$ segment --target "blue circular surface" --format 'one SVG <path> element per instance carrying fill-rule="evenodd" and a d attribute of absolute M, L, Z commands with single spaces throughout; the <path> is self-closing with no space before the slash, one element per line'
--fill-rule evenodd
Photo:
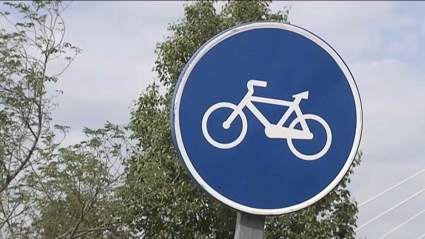
<path fill-rule="evenodd" d="M 209 195 L 232 208 L 249 213 L 268 215 L 281 214 L 305 208 L 323 197 L 339 183 L 351 164 L 359 144 L 362 124 L 360 99 L 354 80 L 340 57 L 323 41 L 311 33 L 294 26 L 281 23 L 255 22 L 242 25 L 219 34 L 203 46 L 194 54 L 182 73 L 173 97 L 171 117 L 171 128 L 175 147 L 185 168 L 192 177 Z M 326 141 L 330 138 L 330 146 L 323 156 L 313 160 L 303 160 L 292 152 L 288 146 L 288 138 L 269 138 L 265 129 L 271 125 L 277 124 L 289 107 L 256 102 L 252 98 L 243 102 L 251 102 L 267 121 L 260 122 L 261 116 L 255 116 L 252 110 L 240 103 L 248 93 L 247 82 L 252 79 L 268 83 L 266 87 L 254 86 L 252 96 L 291 102 L 297 101 L 292 95 L 308 91 L 308 98 L 299 100 L 299 108 L 303 115 L 315 115 L 323 119 L 330 127 L 330 135 L 326 134 L 325 127 L 317 120 L 305 118 L 313 139 L 292 139 L 293 146 L 303 155 L 314 155 L 324 148 Z M 218 148 L 208 141 L 206 134 L 202 129 L 202 120 L 209 107 L 221 102 L 228 102 L 227 106 L 236 107 L 240 105 L 246 120 L 246 134 L 238 144 L 230 148 Z M 227 144 L 237 139 L 242 130 L 243 125 L 242 117 L 238 114 L 228 129 L 223 128 L 223 124 L 229 117 L 234 109 L 227 107 L 218 107 L 208 115 L 206 126 L 209 136 L 217 142 Z M 279 128 L 288 128 L 291 122 L 297 118 L 297 114 L 293 111 L 282 127 L 268 128 L 273 133 L 278 132 Z M 301 126 L 298 122 L 292 130 L 302 130 Z"/>

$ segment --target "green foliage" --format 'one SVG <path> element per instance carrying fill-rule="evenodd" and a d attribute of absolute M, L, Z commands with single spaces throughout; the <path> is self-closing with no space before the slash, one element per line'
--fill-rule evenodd
<path fill-rule="evenodd" d="M 38 160 L 41 149 L 46 148 L 45 141 L 52 137 L 52 131 L 49 125 L 51 112 L 56 105 L 51 101 L 56 95 L 47 94 L 46 85 L 55 83 L 62 72 L 66 70 L 77 54 L 80 53 L 80 49 L 64 41 L 65 26 L 61 17 L 62 12 L 65 8 L 60 1 L 43 1 L 40 0 L 26 3 L 18 2 L 2 2 L 8 11 L 0 12 L 0 20 L 2 28 L 0 30 L 0 238 L 15 238 L 21 225 L 25 225 L 27 221 L 26 214 L 29 205 L 22 205 L 22 201 L 26 199 L 29 193 L 21 185 L 21 181 L 29 171 L 33 171 Z M 62 65 L 54 70 L 49 67 L 57 58 L 61 58 Z"/>
<path fill-rule="evenodd" d="M 50 126 L 51 114 L 56 105 L 53 100 L 58 94 L 50 95 L 46 85 L 56 83 L 63 72 L 81 51 L 78 47 L 64 41 L 65 24 L 60 14 L 70 5 L 60 1 L 49 1 L 37 0 L 27 3 L 3 3 L 10 11 L 0 13 L 2 22 L 10 23 L 7 29 L 0 29 L 0 239 L 75 239 L 79 238 L 92 239 L 120 239 L 129 237 L 128 230 L 123 226 L 122 217 L 126 211 L 126 204 L 116 196 L 122 182 L 123 170 L 115 167 L 127 157 L 130 145 L 122 128 L 108 123 L 101 130 L 83 129 L 88 140 L 66 147 L 61 146 L 62 140 L 58 136 L 65 136 L 69 129 L 65 126 Z M 60 59 L 59 64 L 51 65 L 56 59 Z"/>
<path fill-rule="evenodd" d="M 220 239 L 233 238 L 235 225 L 235 212 L 218 204 L 206 196 L 193 184 L 182 168 L 173 149 L 169 126 L 170 99 L 177 79 L 182 69 L 193 53 L 211 37 L 228 28 L 248 21 L 267 20 L 287 22 L 289 8 L 273 14 L 269 8 L 270 1 L 228 1 L 218 13 L 212 1 L 198 1 L 191 4 L 185 4 L 184 17 L 176 23 L 170 25 L 168 30 L 173 34 L 157 45 L 155 68 L 159 80 L 147 88 L 136 103 L 129 128 L 133 133 L 131 137 L 137 141 L 137 153 L 126 164 L 127 174 L 126 187 L 122 194 L 131 204 L 127 218 L 128 225 L 139 238 L 174 239 L 194 238 L 199 239 L 215 238 Z M 266 238 L 314 239 L 329 238 L 338 238 L 345 239 L 354 238 L 354 228 L 356 224 L 357 206 L 346 187 L 349 182 L 349 176 L 355 166 L 360 163 L 360 153 L 346 177 L 335 190 L 318 203 L 308 209 L 279 217 L 270 217 L 266 224 Z M 166 94 L 159 94 L 159 88 L 165 88 Z"/>
<path fill-rule="evenodd" d="M 2 148 L 0 164 L 2 169 L 0 176 L 0 192 L 4 191 L 8 186 L 28 164 L 34 154 L 40 140 L 47 132 L 52 108 L 51 98 L 47 95 L 45 83 L 50 82 L 56 82 L 61 72 L 68 67 L 75 56 L 80 50 L 70 44 L 62 41 L 65 29 L 60 14 L 60 2 L 51 1 L 47 2 L 37 1 L 30 4 L 5 2 L 4 5 L 15 11 L 24 18 L 24 22 L 14 22 L 9 18 L 10 12 L 0 12 L 1 20 L 10 23 L 11 31 L 0 29 L 0 118 L 1 122 L 0 129 L 0 148 Z M 47 75 L 48 67 L 52 60 L 62 56 L 70 51 L 74 52 L 73 56 L 64 56 L 67 63 L 65 67 L 58 74 Z M 24 144 L 30 146 L 18 155 L 13 152 L 21 151 Z"/>
<path fill-rule="evenodd" d="M 284 238 L 303 239 L 322 239 L 337 238 L 335 239 L 355 238 L 355 234 L 354 230 L 357 225 L 356 223 L 358 210 L 356 201 L 352 199 L 347 186 L 350 182 L 349 176 L 354 173 L 354 168 L 360 164 L 362 152 L 359 152 L 356 157 L 351 167 L 346 175 L 337 187 L 321 200 L 307 209 L 280 217 L 272 217 L 267 221 L 266 228 L 266 239 Z"/>
<path fill-rule="evenodd" d="M 123 160 L 128 152 L 129 143 L 124 134 L 122 128 L 109 123 L 102 129 L 93 130 L 89 129 L 84 130 L 88 139 L 77 144 L 63 148 L 57 148 L 56 153 L 52 153 L 48 151 L 43 152 L 44 157 L 38 166 L 38 170 L 30 172 L 25 178 L 22 187 L 28 188 L 31 193 L 25 201 L 32 209 L 27 211 L 33 222 L 25 228 L 24 235 L 37 239 L 52 239 L 61 238 L 66 239 L 87 238 L 91 239 L 118 238 L 128 237 L 127 233 L 120 222 L 125 206 L 115 195 L 121 183 L 123 171 L 116 167 L 118 162 Z M 53 141 L 49 141 L 48 145 L 54 145 Z"/>

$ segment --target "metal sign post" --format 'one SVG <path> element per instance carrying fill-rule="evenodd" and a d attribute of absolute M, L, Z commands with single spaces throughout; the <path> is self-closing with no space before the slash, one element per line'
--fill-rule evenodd
<path fill-rule="evenodd" d="M 170 125 L 174 147 L 182 164 L 195 183 L 209 196 L 239 212 L 235 239 L 261 239 L 264 227 L 264 217 L 289 213 L 303 209 L 317 202 L 337 186 L 351 166 L 359 146 L 362 129 L 362 109 L 359 93 L 353 77 L 341 57 L 323 40 L 309 31 L 293 25 L 276 22 L 250 22 L 228 29 L 213 37 L 195 52 L 181 73 L 176 85 L 171 105 Z"/>
<path fill-rule="evenodd" d="M 252 215 L 238 212 L 237 217 L 235 235 L 234 239 L 261 239 L 263 238 L 263 234 L 265 223 L 265 216 Z"/>

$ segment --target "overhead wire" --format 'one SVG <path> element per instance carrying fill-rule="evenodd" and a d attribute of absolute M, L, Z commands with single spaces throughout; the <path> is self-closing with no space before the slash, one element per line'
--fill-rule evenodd
<path fill-rule="evenodd" d="M 369 199 L 358 205 L 358 209 L 370 203 L 391 191 L 395 189 L 413 179 L 425 173 L 425 169 L 422 169 L 422 170 L 403 180 L 389 188 L 376 195 Z M 425 192 L 425 188 L 420 191 L 416 193 L 389 209 L 372 219 L 362 225 L 355 230 L 356 232 L 385 215 L 400 206 L 414 198 L 419 195 Z M 413 217 L 398 226 L 380 238 L 381 239 L 382 239 L 389 235 L 403 226 L 412 220 L 419 216 L 425 212 L 425 210 L 417 214 Z M 425 239 L 425 233 L 418 238 L 419 239 Z"/>
<path fill-rule="evenodd" d="M 355 231 L 358 231 L 366 226 L 380 218 L 388 213 L 402 205 L 407 202 L 416 197 L 424 192 L 425 192 L 425 188 L 424 188 L 418 192 L 414 194 L 408 198 L 399 203 L 387 210 L 380 214 L 374 218 L 365 223 L 361 226 L 356 229 Z"/>
<path fill-rule="evenodd" d="M 425 233 L 418 238 L 416 239 L 424 239 L 425 237 Z"/>
<path fill-rule="evenodd" d="M 358 205 L 358 208 L 362 207 L 371 202 L 382 196 L 396 188 L 411 180 L 424 173 L 425 173 L 425 169 L 424 169 L 413 175 L 398 183 L 384 191 L 369 199 L 362 203 Z"/>
<path fill-rule="evenodd" d="M 423 210 L 407 220 L 394 228 L 390 231 L 378 239 L 383 239 L 385 238 L 402 227 L 407 224 L 411 221 L 415 219 L 424 213 L 425 213 L 425 209 Z M 425 234 L 424 235 L 425 237 Z"/>

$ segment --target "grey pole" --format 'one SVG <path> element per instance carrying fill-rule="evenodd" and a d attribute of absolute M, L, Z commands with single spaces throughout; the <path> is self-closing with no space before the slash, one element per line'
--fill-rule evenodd
<path fill-rule="evenodd" d="M 263 234 L 265 223 L 265 216 L 252 215 L 238 212 L 237 215 L 237 219 L 236 226 L 235 235 L 234 239 L 261 239 L 263 238 Z"/>

